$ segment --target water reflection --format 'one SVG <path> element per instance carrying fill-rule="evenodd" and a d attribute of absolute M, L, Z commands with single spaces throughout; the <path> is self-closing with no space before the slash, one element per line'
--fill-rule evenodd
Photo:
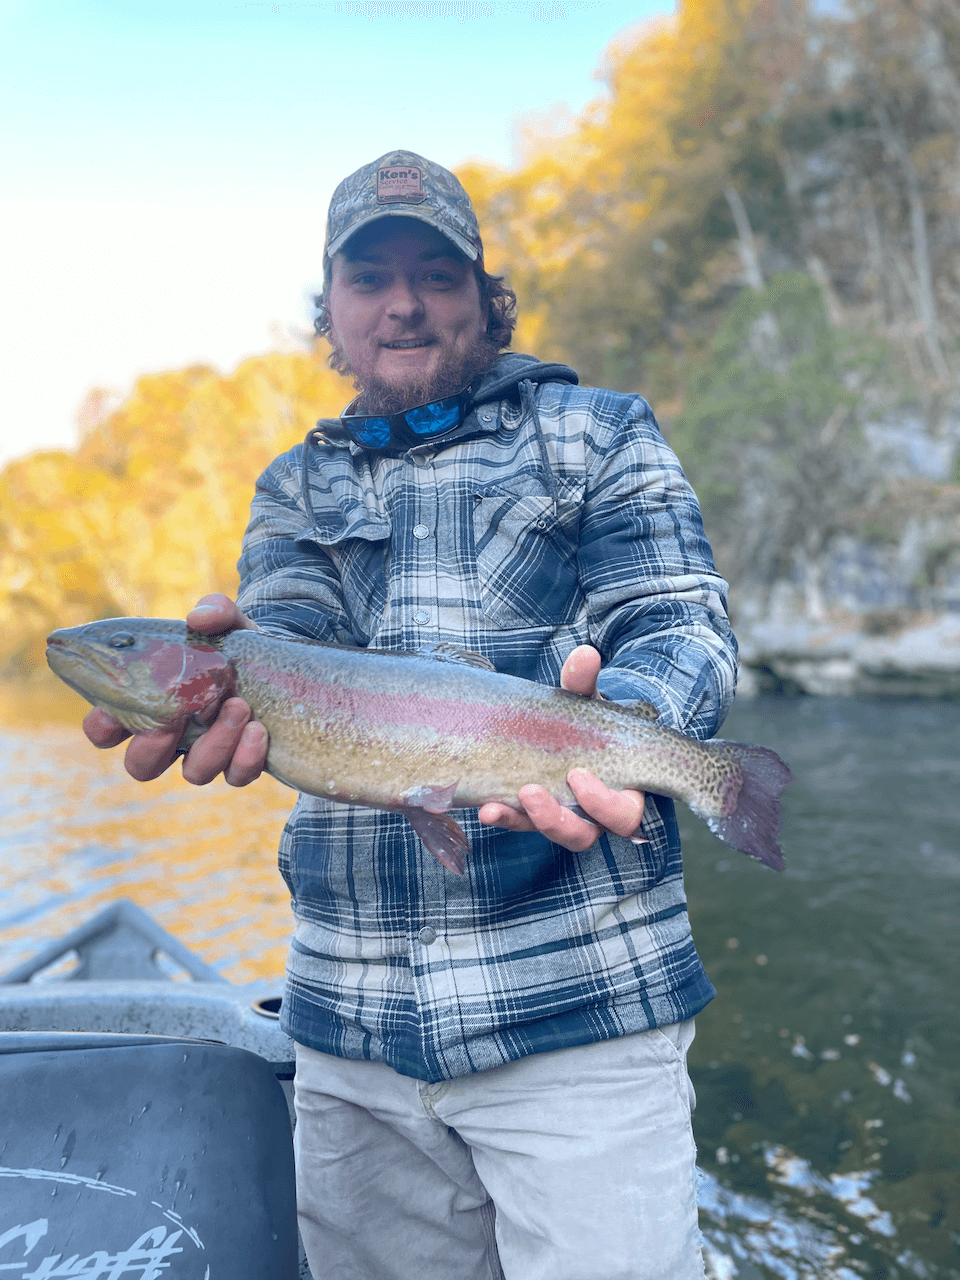
<path fill-rule="evenodd" d="M 718 844 L 688 814 L 683 820 L 688 893 L 697 943 L 719 995 L 700 1017 L 690 1065 L 699 1098 L 696 1126 L 703 1176 L 701 1198 L 711 1280 L 834 1280 L 960 1277 L 960 929 L 960 720 L 956 703 L 764 699 L 736 707 L 724 731 L 729 737 L 771 745 L 789 762 L 798 780 L 787 794 L 784 837 L 787 871 L 778 876 Z M 276 869 L 276 846 L 293 794 L 269 778 L 238 792 L 224 785 L 192 789 L 175 774 L 143 787 L 125 776 L 120 752 L 95 752 L 76 731 L 85 707 L 69 693 L 0 690 L 0 971 L 11 967 L 118 896 L 130 896 L 225 976 L 240 982 L 281 973 L 290 926 L 287 896 Z"/>
<path fill-rule="evenodd" d="M 724 1192 L 704 1205 L 720 1234 L 732 1228 L 744 1249 L 751 1237 L 750 1215 L 765 1212 L 764 1249 L 748 1248 L 740 1276 L 953 1277 L 960 1275 L 960 1139 L 957 1066 L 960 1061 L 960 717 L 955 702 L 764 700 L 736 707 L 723 731 L 731 737 L 764 742 L 787 758 L 798 780 L 787 794 L 784 839 L 788 870 L 777 878 L 723 851 L 690 822 L 685 841 L 688 892 L 697 944 L 720 994 L 700 1017 L 691 1065 L 698 1094 L 697 1131 L 702 1165 Z M 773 1247 L 784 1234 L 783 1217 L 809 1226 L 807 1253 Z M 828 1264 L 825 1239 L 843 1250 Z"/>
<path fill-rule="evenodd" d="M 282 973 L 290 928 L 289 899 L 275 867 L 280 831 L 292 805 L 293 793 L 267 776 L 239 791 L 220 781 L 205 788 L 190 787 L 175 769 L 151 784 L 135 784 L 122 769 L 122 750 L 97 752 L 76 730 L 87 706 L 67 691 L 61 696 L 42 687 L 24 699 L 8 688 L 0 697 L 0 969 L 9 969 L 120 896 L 130 897 L 229 979 L 238 983 Z"/>

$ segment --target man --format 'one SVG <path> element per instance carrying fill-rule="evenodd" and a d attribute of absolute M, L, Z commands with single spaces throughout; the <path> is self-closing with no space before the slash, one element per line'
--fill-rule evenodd
<path fill-rule="evenodd" d="M 690 940 L 672 802 L 633 791 L 611 792 L 583 769 L 568 778 L 584 815 L 559 806 L 534 779 L 520 793 L 522 813 L 495 803 L 460 814 L 473 850 L 462 879 L 434 862 L 402 817 L 301 796 L 283 836 L 280 861 L 297 916 L 281 1023 L 298 1044 L 296 1145 L 302 1233 L 316 1280 L 693 1280 L 701 1275 L 686 1051 L 693 1037 L 692 1018 L 714 995 Z M 260 479 L 243 548 L 239 604 L 208 596 L 188 618 L 201 631 L 240 627 L 401 652 L 439 643 L 482 653 L 501 670 L 591 696 L 654 703 L 665 723 L 702 737 L 714 734 L 732 697 L 736 654 L 695 498 L 641 398 L 579 388 L 573 370 L 508 353 L 512 295 L 484 270 L 479 229 L 467 196 L 453 175 L 415 154 L 395 151 L 349 176 L 334 193 L 329 214 L 320 328 L 332 340 L 334 366 L 354 375 L 360 394 L 346 414 L 273 463 Z M 188 781 L 247 784 L 263 769 L 267 735 L 235 697 L 183 762 Z M 126 765 L 141 780 L 156 776 L 174 759 L 176 734 L 135 737 Z M 125 735 L 97 711 L 86 720 L 89 737 L 107 747 Z"/>

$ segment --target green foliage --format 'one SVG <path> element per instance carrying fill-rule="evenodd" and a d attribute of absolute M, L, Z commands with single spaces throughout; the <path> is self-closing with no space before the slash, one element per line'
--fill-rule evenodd
<path fill-rule="evenodd" d="M 841 405 L 854 403 L 854 396 L 844 387 L 835 333 L 830 328 L 818 286 L 804 274 L 795 272 L 776 276 L 761 293 L 744 290 L 728 310 L 710 347 L 708 360 L 689 381 L 684 408 L 671 430 L 671 441 L 691 475 L 703 502 L 719 515 L 740 490 L 736 483 L 737 456 L 747 442 L 790 452 Z"/>
<path fill-rule="evenodd" d="M 801 555 L 815 556 L 825 540 L 848 521 L 851 507 L 863 499 L 870 482 L 866 453 L 853 411 L 864 389 L 881 375 L 882 351 L 840 334 L 830 326 L 819 286 L 802 272 L 776 274 L 761 292 L 743 291 L 728 310 L 710 346 L 708 359 L 689 381 L 684 407 L 669 436 L 699 495 L 708 527 L 732 576 L 772 577 Z"/>

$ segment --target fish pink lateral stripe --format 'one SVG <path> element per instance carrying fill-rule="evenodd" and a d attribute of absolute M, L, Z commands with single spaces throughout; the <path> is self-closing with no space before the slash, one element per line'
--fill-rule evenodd
<path fill-rule="evenodd" d="M 468 741 L 483 742 L 493 730 L 501 738 L 559 754 L 571 748 L 594 750 L 606 748 L 610 739 L 603 732 L 562 719 L 547 712 L 467 699 L 434 697 L 413 690 L 403 693 L 361 689 L 345 684 L 323 681 L 247 660 L 244 665 L 245 678 L 269 683 L 284 690 L 288 697 L 321 713 L 345 715 L 352 721 L 369 721 L 382 728 L 407 728 L 427 725 L 442 734 L 453 734 Z"/>

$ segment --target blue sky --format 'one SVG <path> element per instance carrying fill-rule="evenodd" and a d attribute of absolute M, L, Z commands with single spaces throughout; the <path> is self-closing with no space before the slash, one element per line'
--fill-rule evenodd
<path fill-rule="evenodd" d="M 6 227 L 2 250 L 8 305 L 4 319 L 0 461 L 36 448 L 73 444 L 76 410 L 95 384 L 124 393 L 138 374 L 205 360 L 227 371 L 243 356 L 295 341 L 308 322 L 307 296 L 317 284 L 327 200 L 340 177 L 395 146 L 407 147 L 453 167 L 472 157 L 512 168 L 525 121 L 570 119 L 605 91 L 596 74 L 611 39 L 673 6 L 661 0 L 333 0 L 320 2 L 0 4 L 0 144 L 7 161 L 0 189 Z"/>

